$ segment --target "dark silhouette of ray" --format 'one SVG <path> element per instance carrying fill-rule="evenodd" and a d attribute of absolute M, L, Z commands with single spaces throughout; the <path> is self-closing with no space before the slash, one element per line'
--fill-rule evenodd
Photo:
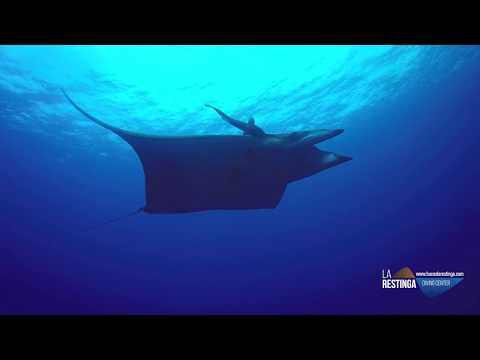
<path fill-rule="evenodd" d="M 350 160 L 350 157 L 316 149 L 315 144 L 341 134 L 343 129 L 330 130 L 322 129 L 281 134 L 266 134 L 252 119 L 247 123 L 236 120 L 210 105 L 223 119 L 243 131 L 243 135 L 169 136 L 159 136 L 136 133 L 120 129 L 94 117 L 81 108 L 64 92 L 65 97 L 81 113 L 95 123 L 115 133 L 132 146 L 142 163 L 145 176 L 146 205 L 135 212 L 158 213 L 181 213 L 208 210 L 225 209 L 272 209 L 278 205 L 288 184 Z"/>

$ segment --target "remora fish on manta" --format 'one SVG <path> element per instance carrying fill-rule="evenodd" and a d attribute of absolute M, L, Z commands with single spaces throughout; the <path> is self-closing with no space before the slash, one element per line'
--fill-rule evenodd
<path fill-rule="evenodd" d="M 243 135 L 162 136 L 141 134 L 119 129 L 96 118 L 82 109 L 62 90 L 68 101 L 80 112 L 90 120 L 116 134 L 132 146 L 142 163 L 145 176 L 145 191 L 146 205 L 138 210 L 148 213 L 182 213 L 208 210 L 247 209 L 272 209 L 278 205 L 288 183 L 313 175 L 321 171 L 350 160 L 350 157 L 319 150 L 314 145 L 320 142 L 329 139 L 342 133 L 344 129 L 300 131 L 283 134 L 268 134 L 256 125 L 253 118 L 247 123 L 236 120 L 211 105 L 206 105 L 214 110 L 227 122 L 243 131 Z"/>

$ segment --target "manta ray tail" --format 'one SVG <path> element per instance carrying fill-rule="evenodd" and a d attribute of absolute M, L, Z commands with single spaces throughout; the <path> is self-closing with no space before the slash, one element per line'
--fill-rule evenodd
<path fill-rule="evenodd" d="M 210 108 L 217 112 L 220 117 L 227 122 L 236 127 L 242 130 L 244 125 L 239 121 L 232 118 L 219 109 L 209 104 L 205 104 L 205 106 Z"/>
<path fill-rule="evenodd" d="M 229 116 L 219 109 L 209 104 L 205 104 L 205 106 L 210 108 L 217 112 L 220 116 L 220 117 L 233 126 L 243 131 L 244 135 L 248 134 L 254 136 L 264 136 L 265 132 L 259 127 L 255 125 L 255 121 L 252 117 L 248 123 L 244 123 Z"/>
<path fill-rule="evenodd" d="M 134 211 L 128 213 L 109 220 L 103 222 L 87 228 L 82 229 L 81 233 L 89 232 L 100 228 L 106 225 L 112 224 L 113 223 L 130 217 L 140 213 L 144 210 L 144 207 L 140 207 L 140 208 Z"/>

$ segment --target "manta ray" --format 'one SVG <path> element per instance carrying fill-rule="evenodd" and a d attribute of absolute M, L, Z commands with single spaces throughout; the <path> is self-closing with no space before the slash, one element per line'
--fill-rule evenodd
<path fill-rule="evenodd" d="M 254 119 L 244 122 L 232 118 L 216 107 L 206 104 L 206 106 L 214 110 L 222 119 L 243 132 L 237 135 L 162 136 L 137 133 L 118 128 L 94 117 L 85 111 L 70 98 L 62 88 L 63 93 L 72 106 L 91 121 L 117 135 L 129 144 L 137 154 L 143 167 L 145 179 L 145 205 L 138 210 L 147 213 L 184 213 L 211 210 L 225 210 L 272 209 L 277 207 L 289 183 L 311 176 L 321 171 L 351 160 L 351 157 L 319 150 L 314 145 L 343 133 L 343 129 L 328 130 L 324 129 L 275 134 L 268 134 L 256 124 Z"/>

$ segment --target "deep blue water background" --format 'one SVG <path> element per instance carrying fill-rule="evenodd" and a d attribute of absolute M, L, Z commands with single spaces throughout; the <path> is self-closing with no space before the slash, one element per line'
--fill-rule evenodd
<path fill-rule="evenodd" d="M 155 216 L 142 214 L 88 233 L 77 230 L 143 206 L 143 174 L 139 160 L 127 144 L 110 140 L 106 131 L 89 126 L 85 131 L 95 131 L 95 151 L 54 140 L 37 132 L 12 128 L 12 113 L 21 112 L 32 95 L 0 89 L 0 105 L 8 104 L 12 112 L 0 112 L 0 158 L 3 171 L 0 180 L 0 214 L 2 219 L 0 249 L 0 313 L 245 314 L 432 314 L 478 314 L 480 310 L 479 222 L 480 218 L 479 166 L 480 112 L 480 59 L 476 47 L 462 48 L 442 48 L 443 64 L 429 68 L 427 60 L 403 84 L 402 93 L 350 112 L 342 121 L 345 134 L 321 144 L 319 148 L 353 156 L 352 161 L 289 186 L 279 207 L 274 210 L 215 212 Z M 406 265 L 415 271 L 465 271 L 465 280 L 452 290 L 434 299 L 427 298 L 418 290 L 381 290 L 381 269 L 398 270 Z M 467 58 L 455 72 L 445 73 L 455 57 Z M 70 161 L 54 162 L 51 155 L 60 156 L 68 152 Z M 54 94 L 56 102 L 63 101 L 59 94 Z M 353 80 L 345 86 L 355 87 Z"/>

